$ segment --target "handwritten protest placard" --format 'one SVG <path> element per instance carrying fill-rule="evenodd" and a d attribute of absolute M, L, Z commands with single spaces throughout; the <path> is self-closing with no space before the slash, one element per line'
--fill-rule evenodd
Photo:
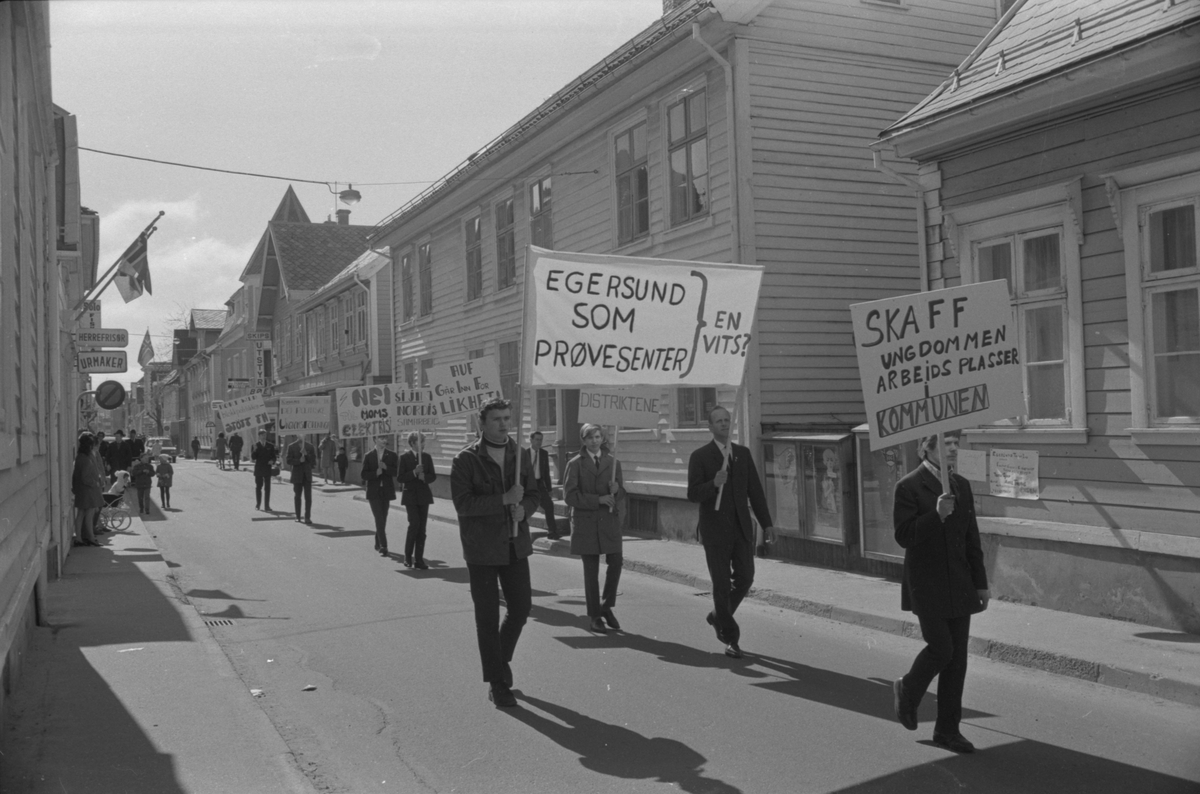
<path fill-rule="evenodd" d="M 262 426 L 271 422 L 271 417 L 266 408 L 261 394 L 251 394 L 231 400 L 222 402 L 217 410 L 223 431 L 227 434 L 246 429 L 253 426 Z"/>
<path fill-rule="evenodd" d="M 614 388 L 592 387 L 579 390 L 578 418 L 582 422 L 588 422 L 600 425 L 611 425 L 623 428 L 656 428 L 660 418 L 661 388 L 632 387 Z"/>
<path fill-rule="evenodd" d="M 330 429 L 331 402 L 328 396 L 318 397 L 279 397 L 277 427 L 280 432 L 289 433 L 329 433 Z"/>
<path fill-rule="evenodd" d="M 763 268 L 754 266 L 556 252 L 532 247 L 527 271 L 525 359 L 531 387 L 569 387 L 599 384 L 614 386 L 651 385 L 740 386 L 750 343 Z"/>
<path fill-rule="evenodd" d="M 409 428 L 437 427 L 438 421 L 437 410 L 430 398 L 430 390 L 426 388 L 411 389 L 403 382 L 337 389 L 335 395 L 337 422 L 337 434 L 343 438 L 367 437 L 400 433 Z"/>
<path fill-rule="evenodd" d="M 1035 450 L 1016 450 L 990 449 L 989 454 L 989 491 L 991 495 L 1011 498 L 1035 500 L 1040 498 L 1039 467 L 1039 453 Z"/>
<path fill-rule="evenodd" d="M 460 414 L 474 412 L 491 399 L 502 396 L 497 363 L 494 357 L 483 357 L 448 364 L 431 366 L 428 371 L 429 387 L 438 416 L 444 418 Z"/>
<path fill-rule="evenodd" d="M 930 435 L 1016 416 L 1025 412 L 1020 355 L 1006 282 L 994 281 L 851 305 L 851 313 L 872 449 L 879 449 Z"/>

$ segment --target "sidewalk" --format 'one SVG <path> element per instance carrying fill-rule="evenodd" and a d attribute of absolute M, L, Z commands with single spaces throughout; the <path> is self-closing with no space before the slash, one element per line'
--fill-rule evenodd
<path fill-rule="evenodd" d="M 1200 707 L 1200 637 L 1138 624 L 1105 619 L 993 600 L 986 611 L 972 619 L 971 654 Z M 814 567 L 775 559 L 757 559 L 755 584 L 748 597 L 769 605 L 921 640 L 920 630 L 914 615 L 900 611 L 900 584 L 875 577 Z M 680 583 L 701 590 L 709 590 L 710 582 L 702 545 L 626 536 L 623 551 L 625 569 Z M 552 541 L 535 531 L 535 548 L 556 555 L 569 556 L 569 540 Z M 429 518 L 457 524 L 452 503 L 439 499 L 431 508 Z M 540 512 L 531 523 L 541 525 Z"/>

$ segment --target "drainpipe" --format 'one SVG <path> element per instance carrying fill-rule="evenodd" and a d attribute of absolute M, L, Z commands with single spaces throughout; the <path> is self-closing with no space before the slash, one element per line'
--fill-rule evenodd
<path fill-rule="evenodd" d="M 926 241 L 927 214 L 924 197 L 924 191 L 919 181 L 900 173 L 883 163 L 880 149 L 872 147 L 873 162 L 876 169 L 890 177 L 895 181 L 910 187 L 914 190 L 917 205 L 918 223 L 918 252 L 920 287 L 920 291 L 928 291 L 930 287 L 928 253 Z"/>
<path fill-rule="evenodd" d="M 742 259 L 742 249 L 740 233 L 740 213 L 738 185 L 736 131 L 734 96 L 733 69 L 731 63 L 727 60 L 701 37 L 699 23 L 692 22 L 692 38 L 703 47 L 722 68 L 724 73 L 726 109 L 727 114 L 726 127 L 730 191 L 731 211 L 732 261 L 740 263 Z"/>

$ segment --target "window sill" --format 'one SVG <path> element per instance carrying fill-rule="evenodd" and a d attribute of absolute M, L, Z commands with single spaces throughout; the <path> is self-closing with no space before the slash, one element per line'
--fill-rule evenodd
<path fill-rule="evenodd" d="M 1047 427 L 992 427 L 986 428 L 965 429 L 961 432 L 969 440 L 985 443 L 1000 439 L 1014 443 L 1082 445 L 1088 442 L 1088 428 Z"/>
<path fill-rule="evenodd" d="M 1200 446 L 1200 427 L 1193 427 L 1153 428 L 1129 428 L 1129 433 L 1132 441 L 1139 446 Z"/>
<path fill-rule="evenodd" d="M 889 9 L 895 11 L 908 11 L 909 9 L 905 3 L 905 0 L 898 0 L 895 2 L 889 2 L 886 0 L 860 0 L 861 3 L 865 5 Z"/>
<path fill-rule="evenodd" d="M 715 225 L 711 213 L 701 218 L 692 220 L 671 228 L 652 236 L 651 243 L 653 245 L 669 242 L 697 231 L 709 229 Z M 633 247 L 631 242 L 628 246 Z"/>

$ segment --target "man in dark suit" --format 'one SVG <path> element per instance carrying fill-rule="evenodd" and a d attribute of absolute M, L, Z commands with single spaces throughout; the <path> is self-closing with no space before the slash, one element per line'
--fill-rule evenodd
<path fill-rule="evenodd" d="M 552 540 L 556 540 L 567 534 L 559 531 L 556 520 L 552 495 L 550 491 L 551 484 L 548 452 L 542 446 L 543 434 L 539 431 L 535 431 L 529 435 L 530 447 L 522 450 L 523 460 L 523 467 L 530 465 L 531 455 L 536 456 L 536 465 L 532 466 L 533 475 L 536 481 L 539 497 L 539 504 L 544 514 L 548 532 L 547 537 Z"/>
<path fill-rule="evenodd" d="M 423 557 L 425 546 L 429 507 L 434 501 L 429 484 L 435 481 L 437 476 L 431 456 L 424 451 L 424 435 L 417 431 L 412 431 L 407 438 L 409 449 L 400 457 L 398 479 L 404 485 L 400 503 L 406 508 L 408 526 L 405 542 L 404 565 L 423 570 L 429 568 Z"/>
<path fill-rule="evenodd" d="M 315 447 L 298 435 L 295 441 L 287 448 L 286 461 L 291 470 L 291 482 L 293 486 L 296 520 L 311 525 L 313 469 L 317 461 L 317 453 Z M 304 514 L 301 520 L 301 498 L 302 494 L 304 498 Z"/>
<path fill-rule="evenodd" d="M 367 500 L 371 507 L 375 522 L 375 551 L 385 558 L 389 556 L 386 532 L 386 523 L 391 503 L 396 497 L 395 481 L 398 473 L 399 459 L 395 452 L 386 448 L 388 436 L 378 435 L 375 439 L 375 447 L 364 458 L 361 475 L 365 484 Z"/>
<path fill-rule="evenodd" d="M 729 442 L 731 418 L 729 411 L 717 405 L 709 413 L 708 422 L 713 441 L 691 453 L 688 470 L 688 500 L 700 504 L 698 531 L 704 547 L 712 584 L 714 608 L 707 616 L 707 622 L 715 628 L 718 639 L 727 645 L 725 653 L 734 658 L 741 658 L 740 629 L 733 615 L 753 584 L 755 533 L 750 515 L 751 509 L 766 533 L 771 533 L 773 525 L 763 487 L 748 448 Z"/>
<path fill-rule="evenodd" d="M 252 461 L 255 481 L 256 509 L 260 509 L 263 504 L 265 494 L 265 512 L 271 512 L 270 502 L 272 471 L 276 466 L 277 452 L 275 447 L 269 440 L 267 431 L 260 429 L 258 433 L 258 440 L 252 448 L 250 455 Z"/>
<path fill-rule="evenodd" d="M 917 708 L 933 678 L 938 676 L 938 713 L 933 735 L 933 743 L 957 753 L 973 753 L 974 747 L 959 731 L 962 695 L 967 667 L 970 616 L 986 609 L 990 597 L 969 481 L 949 471 L 956 463 L 959 439 L 955 433 L 944 438 L 950 493 L 944 493 L 940 477 L 940 459 L 936 435 L 925 437 L 919 446 L 923 462 L 896 484 L 894 507 L 894 537 L 905 550 L 901 609 L 916 613 L 926 645 L 915 660 L 909 672 L 893 684 L 895 712 L 899 721 L 909 730 L 917 729 Z"/>

